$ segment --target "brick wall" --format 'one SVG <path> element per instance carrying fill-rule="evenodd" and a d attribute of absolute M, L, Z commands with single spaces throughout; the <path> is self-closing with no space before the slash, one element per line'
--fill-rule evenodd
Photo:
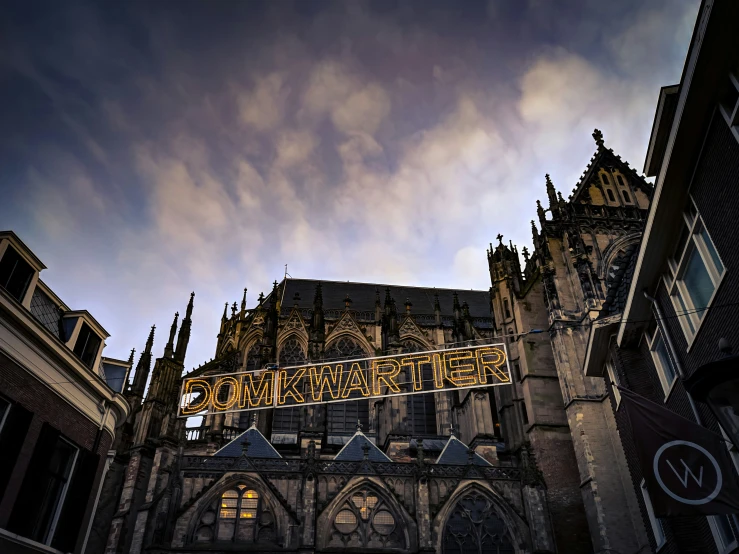
<path fill-rule="evenodd" d="M 92 450 L 98 429 L 97 425 L 79 412 L 6 355 L 0 351 L 0 393 L 34 414 L 27 434 L 14 468 L 4 496 L 0 502 L 0 527 L 6 526 L 11 513 L 43 423 L 48 423 L 61 432 L 63 436 L 86 450 Z M 97 470 L 98 474 L 93 485 L 85 519 L 80 524 L 80 528 L 86 530 L 86 523 L 91 514 L 93 504 L 105 462 L 106 454 L 112 442 L 110 435 L 104 431 L 96 452 L 101 457 Z M 78 549 L 84 537 L 82 532 L 78 542 Z"/>

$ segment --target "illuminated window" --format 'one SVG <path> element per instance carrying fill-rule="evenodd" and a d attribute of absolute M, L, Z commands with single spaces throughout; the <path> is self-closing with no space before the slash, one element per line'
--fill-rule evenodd
<path fill-rule="evenodd" d="M 327 421 L 329 434 L 345 434 L 355 432 L 358 420 L 366 431 L 369 427 L 369 400 L 357 400 L 345 402 L 329 403 L 327 407 Z M 344 336 L 333 342 L 325 351 L 324 359 L 328 361 L 359 359 L 368 357 L 367 353 L 357 341 L 350 337 Z"/>
<path fill-rule="evenodd" d="M 242 484 L 222 493 L 217 499 L 217 504 L 208 506 L 201 515 L 199 524 L 193 537 L 194 542 L 241 542 L 252 543 L 258 541 L 270 542 L 275 540 L 274 519 L 269 507 L 263 506 L 259 493 L 246 485 Z"/>
<path fill-rule="evenodd" d="M 398 530 L 398 521 L 391 508 L 373 491 L 369 489 L 363 489 L 354 493 L 349 500 L 344 503 L 334 517 L 333 524 L 335 541 L 331 544 L 335 546 L 341 544 L 347 547 L 405 547 L 402 534 Z"/>

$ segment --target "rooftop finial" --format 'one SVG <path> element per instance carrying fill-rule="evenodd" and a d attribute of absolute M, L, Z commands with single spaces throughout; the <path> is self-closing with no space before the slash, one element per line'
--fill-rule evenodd
<path fill-rule="evenodd" d="M 153 346 L 155 330 L 156 326 L 152 325 L 149 336 L 148 336 L 145 349 L 145 353 L 146 352 L 150 354 Z"/>
<path fill-rule="evenodd" d="M 357 432 L 361 432 L 362 430 L 362 426 L 361 421 L 359 418 L 357 421 L 356 430 Z"/>
<path fill-rule="evenodd" d="M 529 252 L 527 247 L 525 245 L 522 249 L 522 253 L 525 261 L 527 264 L 529 260 Z"/>
<path fill-rule="evenodd" d="M 257 422 L 257 414 L 255 413 L 252 415 L 251 426 L 252 427 L 256 428 Z"/>
<path fill-rule="evenodd" d="M 500 232 L 496 237 L 497 241 L 498 239 L 501 246 L 503 245 L 503 236 Z"/>
<path fill-rule="evenodd" d="M 450 437 L 456 437 L 456 430 L 453 424 L 454 423 L 450 423 Z"/>
<path fill-rule="evenodd" d="M 344 300 L 346 310 L 349 310 L 350 306 L 351 306 L 352 302 L 351 298 L 350 298 L 348 293 L 347 293 Z"/>
<path fill-rule="evenodd" d="M 227 301 L 224 306 L 224 310 L 222 318 L 222 322 L 223 320 L 224 322 L 228 319 L 227 315 L 228 305 L 229 305 Z"/>
<path fill-rule="evenodd" d="M 135 350 L 135 348 L 132 348 L 130 354 L 128 361 L 128 362 L 131 366 L 133 365 Z"/>
<path fill-rule="evenodd" d="M 407 298 L 405 303 L 406 313 L 410 315 L 411 311 L 412 304 L 409 298 Z"/>
<path fill-rule="evenodd" d="M 244 288 L 243 291 L 243 296 L 241 306 L 242 313 L 246 308 L 246 302 L 247 288 Z"/>
<path fill-rule="evenodd" d="M 596 128 L 592 134 L 593 138 L 594 138 L 597 145 L 600 148 L 604 146 L 604 141 L 603 134 L 600 130 Z"/>
<path fill-rule="evenodd" d="M 235 316 L 237 309 L 237 303 L 235 302 L 234 301 L 231 307 L 232 317 L 236 317 Z"/>

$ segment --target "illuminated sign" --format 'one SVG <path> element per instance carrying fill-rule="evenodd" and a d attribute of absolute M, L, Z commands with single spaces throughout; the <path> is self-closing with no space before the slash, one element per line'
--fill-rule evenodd
<path fill-rule="evenodd" d="M 510 371 L 504 343 L 442 350 L 393 355 L 353 360 L 315 363 L 306 365 L 200 377 L 183 380 L 181 395 L 183 399 L 179 416 L 186 417 L 203 413 L 221 413 L 270 408 L 279 408 L 347 401 L 365 398 L 377 398 L 510 384 Z"/>

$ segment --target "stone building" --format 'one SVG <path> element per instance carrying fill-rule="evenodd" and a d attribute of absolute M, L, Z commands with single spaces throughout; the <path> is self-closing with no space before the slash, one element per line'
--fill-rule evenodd
<path fill-rule="evenodd" d="M 639 243 L 653 188 L 624 161 L 605 146 L 601 131 L 595 130 L 596 151 L 567 201 L 557 192 L 550 177 L 546 176 L 547 209 L 537 200 L 539 230 L 532 220 L 533 251 L 523 248 L 524 268 L 520 267 L 518 250 L 501 242 L 488 252 L 492 286 L 491 297 L 497 336 L 507 336 L 515 386 L 494 389 L 507 448 L 513 449 L 525 442 L 530 443 L 548 491 L 552 519 L 566 521 L 566 526 L 554 527 L 558 545 L 565 545 L 588 534 L 594 551 L 636 552 L 648 544 L 634 491 L 623 485 L 630 477 L 603 381 L 585 376 L 583 366 L 589 328 L 607 302 L 608 283 L 618 271 L 624 256 Z M 562 551 L 575 552 L 570 545 Z"/>
<path fill-rule="evenodd" d="M 155 362 L 146 396 L 141 388 L 149 375 L 153 338 L 152 330 L 127 395 L 134 407 L 104 489 L 107 502 L 101 507 L 87 552 L 177 552 L 241 550 L 303 552 L 357 551 L 370 552 L 557 552 L 545 484 L 528 445 L 522 440 L 512 450 L 504 444 L 496 401 L 488 388 L 291 408 L 201 416 L 199 425 L 186 427 L 176 417 L 179 386 L 193 306 L 192 297 L 175 346 L 177 315 L 162 357 Z M 386 353 L 442 349 L 453 345 L 491 342 L 496 331 L 488 291 L 458 291 L 365 284 L 287 279 L 274 285 L 269 296 L 260 295 L 256 307 L 247 309 L 246 297 L 224 310 L 214 360 L 186 374 L 190 377 L 321 360 L 354 359 Z"/>
<path fill-rule="evenodd" d="M 0 232 L 0 552 L 14 554 L 37 552 L 83 552 L 87 544 L 105 472 L 110 462 L 108 457 L 118 428 L 127 418 L 130 408 L 121 392 L 132 362 L 103 357 L 107 332 L 88 311 L 70 309 L 39 276 L 46 266 L 12 231 Z"/>

